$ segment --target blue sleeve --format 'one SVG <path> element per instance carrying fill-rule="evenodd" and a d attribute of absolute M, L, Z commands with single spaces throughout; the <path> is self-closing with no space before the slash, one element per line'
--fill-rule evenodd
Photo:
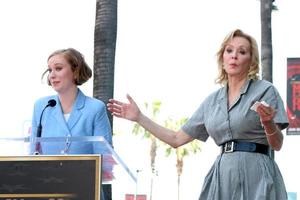
<path fill-rule="evenodd" d="M 96 136 L 103 136 L 103 137 L 107 142 L 108 144 L 112 146 L 112 131 L 111 126 L 109 121 L 104 103 L 101 103 L 101 106 L 94 119 L 95 120 L 94 123 L 93 135 Z M 101 154 L 107 151 L 108 150 L 107 147 L 99 145 L 94 145 L 94 151 L 95 153 L 99 153 Z"/>

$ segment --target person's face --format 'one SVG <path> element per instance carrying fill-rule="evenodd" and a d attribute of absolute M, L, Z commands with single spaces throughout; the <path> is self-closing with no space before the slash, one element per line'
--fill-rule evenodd
<path fill-rule="evenodd" d="M 227 73 L 229 78 L 232 77 L 236 76 L 241 77 L 247 77 L 248 71 L 250 67 L 251 63 L 251 51 L 250 44 L 248 40 L 242 37 L 234 37 L 225 47 L 225 49 L 223 53 L 223 67 L 226 72 Z"/>
<path fill-rule="evenodd" d="M 76 86 L 74 76 L 74 72 L 72 71 L 71 66 L 64 57 L 63 55 L 58 54 L 53 56 L 48 60 L 49 78 L 49 80 L 52 87 L 56 92 L 61 93 L 62 93 L 75 86 Z"/>

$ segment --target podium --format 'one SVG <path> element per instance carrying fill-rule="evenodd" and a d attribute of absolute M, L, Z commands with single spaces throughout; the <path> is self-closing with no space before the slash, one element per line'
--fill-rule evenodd
<path fill-rule="evenodd" d="M 43 137 L 30 139 L 29 137 L 17 138 L 0 138 L 0 142 L 3 142 L 12 149 L 17 146 L 24 148 L 18 152 L 6 152 L 4 156 L 0 156 L 0 200 L 14 199 L 23 200 L 27 199 L 44 200 L 101 200 L 101 184 L 112 184 L 118 180 L 118 176 L 128 176 L 128 184 L 134 185 L 137 181 L 135 176 L 106 140 L 101 136 L 83 136 L 81 137 Z M 76 154 L 76 148 L 70 148 L 70 144 L 74 145 L 81 145 L 95 149 L 97 153 L 93 154 Z M 30 148 L 37 144 L 41 146 L 41 154 L 35 155 L 30 154 Z M 46 151 L 43 155 L 43 147 L 50 147 L 57 146 L 56 151 L 52 149 L 50 153 Z M 119 173 L 117 176 L 116 171 Z"/>

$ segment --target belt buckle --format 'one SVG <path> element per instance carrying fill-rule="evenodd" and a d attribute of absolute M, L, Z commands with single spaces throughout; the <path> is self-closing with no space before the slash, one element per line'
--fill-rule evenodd
<path fill-rule="evenodd" d="M 224 150 L 225 153 L 229 153 L 234 151 L 234 141 L 229 142 L 225 143 Z"/>

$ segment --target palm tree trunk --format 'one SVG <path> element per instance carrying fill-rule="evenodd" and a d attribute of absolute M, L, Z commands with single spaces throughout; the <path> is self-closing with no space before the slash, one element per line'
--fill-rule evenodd
<path fill-rule="evenodd" d="M 96 17 L 95 21 L 94 44 L 94 71 L 93 94 L 94 97 L 102 100 L 106 104 L 110 98 L 113 98 L 114 90 L 114 75 L 115 53 L 116 44 L 117 28 L 117 0 L 97 0 L 96 5 Z M 112 126 L 112 116 L 108 115 Z"/>
<path fill-rule="evenodd" d="M 96 3 L 95 32 L 94 30 L 94 67 L 93 96 L 96 98 L 102 100 L 106 105 L 110 98 L 113 98 L 114 90 L 114 73 L 115 53 L 117 30 L 117 0 L 97 0 Z M 112 188 L 111 184 L 102 185 L 103 192 L 106 200 L 112 200 Z M 108 115 L 112 129 L 113 129 L 113 124 L 112 115 Z"/>
<path fill-rule="evenodd" d="M 272 41 L 272 24 L 271 17 L 273 5 L 273 0 L 261 0 L 261 57 L 262 75 L 262 79 L 264 79 L 270 82 L 273 82 L 272 74 L 273 62 Z M 270 156 L 274 159 L 275 155 L 274 150 L 270 150 Z"/>
<path fill-rule="evenodd" d="M 262 74 L 262 78 L 271 82 L 273 81 L 272 78 L 272 61 L 273 57 L 272 46 L 272 26 L 271 22 L 272 4 L 272 0 L 261 0 L 261 58 Z"/>
<path fill-rule="evenodd" d="M 156 175 L 156 165 L 155 167 L 156 161 L 155 163 L 156 158 L 157 144 L 156 140 L 157 140 L 154 136 L 150 136 L 151 142 L 150 152 L 151 166 L 151 178 L 150 189 L 149 200 L 152 200 L 153 194 L 153 189 L 154 179 Z"/>
<path fill-rule="evenodd" d="M 177 161 L 176 165 L 177 171 L 177 200 L 180 200 L 180 189 L 181 177 L 183 169 L 183 158 L 179 151 L 179 149 L 180 147 L 176 149 L 176 153 Z"/>

